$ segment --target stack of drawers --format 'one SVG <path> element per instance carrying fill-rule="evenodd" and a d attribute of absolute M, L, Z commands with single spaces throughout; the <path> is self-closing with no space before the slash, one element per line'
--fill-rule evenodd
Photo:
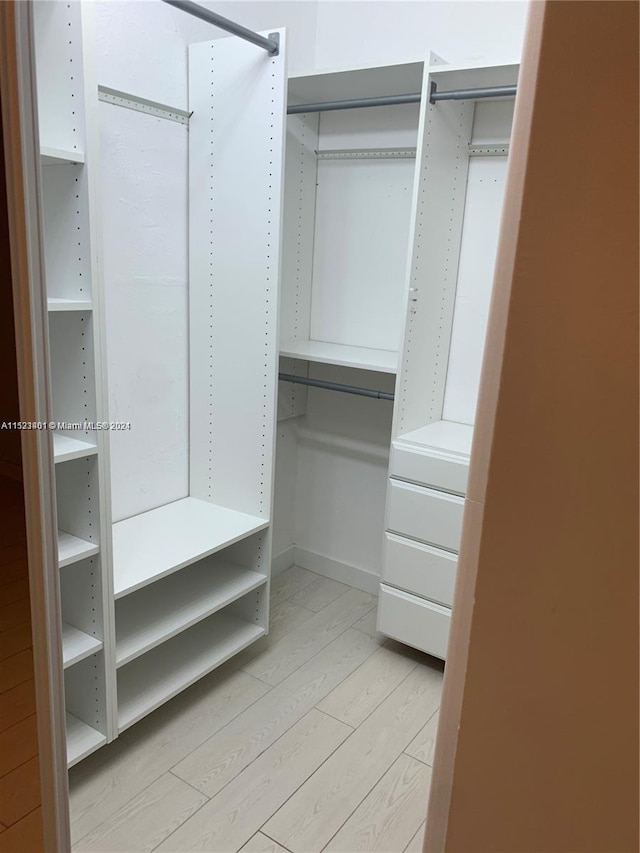
<path fill-rule="evenodd" d="M 378 631 L 442 659 L 446 658 L 446 653 L 469 462 L 472 427 L 441 421 L 396 440 L 392 445 L 386 515 L 385 549 L 379 599 Z"/>

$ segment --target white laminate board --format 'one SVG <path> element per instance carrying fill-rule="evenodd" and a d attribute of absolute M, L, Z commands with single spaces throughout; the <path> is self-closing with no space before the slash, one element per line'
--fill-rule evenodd
<path fill-rule="evenodd" d="M 411 538 L 455 552 L 459 550 L 464 504 L 464 498 L 441 491 L 426 488 L 392 478 L 389 482 L 387 502 L 387 529 L 391 532 Z"/>
<path fill-rule="evenodd" d="M 401 338 L 415 163 L 411 160 L 395 159 L 363 159 L 318 160 L 316 211 L 310 339 L 384 350 L 397 350 Z"/>
<path fill-rule="evenodd" d="M 381 584 L 378 611 L 378 630 L 384 634 L 445 661 L 446 656 L 451 614 L 451 609 Z"/>
<path fill-rule="evenodd" d="M 54 457 L 54 462 L 58 463 L 79 458 L 83 458 L 97 453 L 97 446 L 81 440 L 59 433 L 54 433 L 53 437 Z"/>
<path fill-rule="evenodd" d="M 85 159 L 83 153 L 77 150 L 56 148 L 48 146 L 40 146 L 40 161 L 43 166 L 49 165 L 68 164 L 75 165 L 84 163 Z"/>
<path fill-rule="evenodd" d="M 93 555 L 99 553 L 99 547 L 93 543 L 88 542 L 59 529 L 58 532 L 58 563 L 60 568 Z"/>
<path fill-rule="evenodd" d="M 90 300 L 82 299 L 73 299 L 49 297 L 47 303 L 48 311 L 92 311 L 92 304 Z"/>
<path fill-rule="evenodd" d="M 267 581 L 265 576 L 230 563 L 216 563 L 214 557 L 120 600 L 116 606 L 116 666 L 123 665 L 209 616 Z"/>
<path fill-rule="evenodd" d="M 102 641 L 68 624 L 62 623 L 62 630 L 63 663 L 64 669 L 72 665 L 100 650 L 103 646 Z"/>
<path fill-rule="evenodd" d="M 507 156 L 471 158 L 469 167 L 451 339 L 442 416 L 447 420 L 470 424 L 474 422 L 491 297 L 507 169 Z"/>
<path fill-rule="evenodd" d="M 358 347 L 335 343 L 313 340 L 297 340 L 284 342 L 280 349 L 280 355 L 283 356 L 315 362 L 395 374 L 397 366 L 398 352 L 364 347 Z"/>
<path fill-rule="evenodd" d="M 416 93 L 421 92 L 424 62 L 408 62 L 361 68 L 335 69 L 308 74 L 296 74 L 290 76 L 288 84 L 289 102 L 295 104 L 399 94 Z"/>
<path fill-rule="evenodd" d="M 86 724 L 73 715 L 67 712 L 66 719 L 67 761 L 69 768 L 93 752 L 101 746 L 106 743 L 106 736 Z"/>
<path fill-rule="evenodd" d="M 254 623 L 250 623 L 223 611 L 214 615 L 187 630 L 119 670 L 118 675 L 118 729 L 122 731 L 164 703 L 264 634 L 264 629 Z"/>
<path fill-rule="evenodd" d="M 278 359 L 278 328 L 283 208 L 284 146 L 286 115 L 286 32 L 278 29 L 279 53 L 273 56 L 238 38 L 223 38 L 189 45 L 189 109 L 193 112 L 189 127 L 189 416 L 189 494 L 268 519 L 271 514 L 273 458 L 275 442 Z"/>
<path fill-rule="evenodd" d="M 119 522 L 113 526 L 114 594 L 117 599 L 228 546 L 268 526 L 268 520 L 229 509 L 201 500 L 189 497 Z"/>
<path fill-rule="evenodd" d="M 447 606 L 452 607 L 454 586 L 458 559 L 457 555 L 416 541 L 392 534 L 386 532 L 385 539 L 382 581 L 392 586 Z"/>
<path fill-rule="evenodd" d="M 457 453 L 466 456 L 470 455 L 473 432 L 473 426 L 467 424 L 444 420 L 439 420 L 425 426 L 400 435 L 394 443 L 411 444 L 423 448 L 431 448 L 449 453 Z"/>

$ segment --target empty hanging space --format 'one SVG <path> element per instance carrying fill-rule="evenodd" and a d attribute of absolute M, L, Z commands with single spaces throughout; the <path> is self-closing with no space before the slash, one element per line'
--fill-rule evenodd
<path fill-rule="evenodd" d="M 401 332 L 419 109 L 417 102 L 389 106 L 297 113 L 288 116 L 284 243 L 282 328 L 280 354 L 286 358 L 395 374 Z M 291 78 L 289 85 L 289 103 L 297 105 L 349 99 L 421 91 L 422 63 L 403 65 Z"/>

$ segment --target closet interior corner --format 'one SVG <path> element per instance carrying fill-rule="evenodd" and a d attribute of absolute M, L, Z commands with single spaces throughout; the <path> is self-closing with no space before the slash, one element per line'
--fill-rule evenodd
<path fill-rule="evenodd" d="M 48 364 L 52 430 L 69 767 L 73 766 L 269 632 L 271 578 L 292 565 L 377 597 L 377 631 L 444 661 L 447 640 L 518 73 L 518 65 L 452 66 L 440 58 L 287 76 L 288 34 L 273 27 L 252 43 L 233 36 L 187 44 L 188 104 L 153 101 L 133 83 L 128 93 L 103 86 L 97 70 L 92 3 L 35 0 L 32 4 L 38 95 L 41 207 L 48 315 Z"/>

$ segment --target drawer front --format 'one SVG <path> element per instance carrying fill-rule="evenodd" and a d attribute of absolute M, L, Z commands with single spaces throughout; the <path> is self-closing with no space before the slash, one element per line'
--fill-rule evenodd
<path fill-rule="evenodd" d="M 464 504 L 464 498 L 391 479 L 388 496 L 387 509 L 387 529 L 391 532 L 412 538 L 457 552 L 459 548 Z"/>
<path fill-rule="evenodd" d="M 386 533 L 385 538 L 385 545 L 382 578 L 383 582 L 449 607 L 452 605 L 456 569 L 458 559 L 456 555 L 418 542 L 402 538 L 394 534 Z"/>
<path fill-rule="evenodd" d="M 377 629 L 382 633 L 445 661 L 451 613 L 450 609 L 381 584 L 379 597 Z"/>
<path fill-rule="evenodd" d="M 463 495 L 466 493 L 469 464 L 468 459 L 457 458 L 436 452 L 438 451 L 416 450 L 392 445 L 390 457 L 390 476 Z"/>

